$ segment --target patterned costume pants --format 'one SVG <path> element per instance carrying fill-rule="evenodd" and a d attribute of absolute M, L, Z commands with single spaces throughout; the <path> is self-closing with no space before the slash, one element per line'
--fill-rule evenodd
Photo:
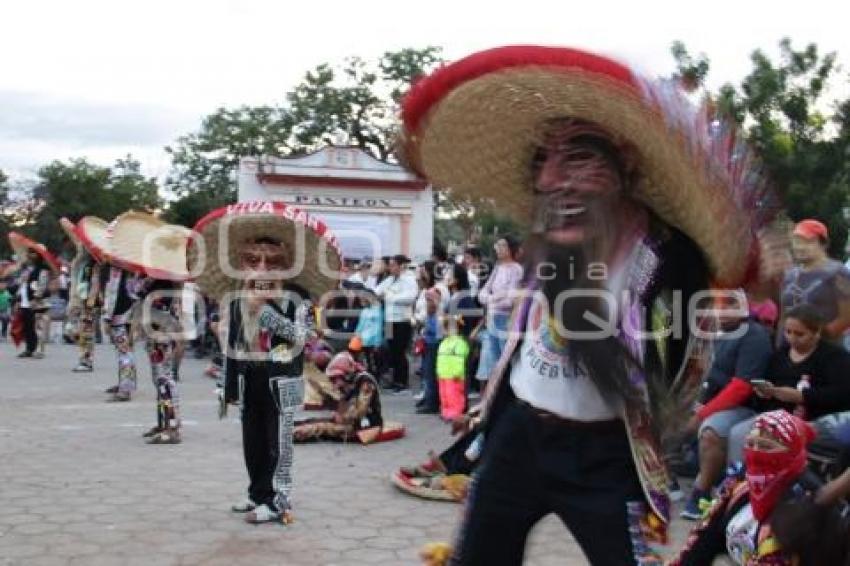
<path fill-rule="evenodd" d="M 137 389 L 137 373 L 132 342 L 129 332 L 130 328 L 128 324 L 110 326 L 111 338 L 116 351 L 118 366 L 118 394 L 129 395 Z"/>
<path fill-rule="evenodd" d="M 87 306 L 83 306 L 79 315 L 78 328 L 78 336 L 77 340 L 80 353 L 79 360 L 79 364 L 89 367 L 93 367 L 93 358 L 95 327 L 96 313 L 94 308 Z"/>
<path fill-rule="evenodd" d="M 179 394 L 174 376 L 174 342 L 170 340 L 156 340 L 148 338 L 146 348 L 149 358 L 152 374 L 152 380 L 156 391 L 157 401 L 157 426 L 161 429 L 179 429 L 180 425 L 179 412 Z"/>
<path fill-rule="evenodd" d="M 242 424 L 244 457 L 250 481 L 249 498 L 258 505 L 264 504 L 281 513 L 291 509 L 291 496 L 293 483 L 291 471 L 293 460 L 293 428 L 295 408 L 302 403 L 303 385 L 302 377 L 282 378 L 269 378 L 266 368 L 250 365 L 243 376 L 242 391 Z"/>

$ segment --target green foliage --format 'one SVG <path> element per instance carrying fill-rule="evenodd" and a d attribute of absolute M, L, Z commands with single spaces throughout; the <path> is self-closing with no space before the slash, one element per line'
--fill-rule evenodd
<path fill-rule="evenodd" d="M 245 106 L 232 110 L 222 108 L 204 119 L 199 131 L 180 137 L 174 146 L 165 148 L 172 156 L 173 167 L 165 186 L 179 198 L 170 204 L 168 217 L 183 223 L 198 215 L 204 206 L 236 201 L 236 172 L 240 157 L 297 155 L 313 151 L 327 145 L 353 145 L 384 161 L 391 160 L 398 105 L 402 95 L 416 77 L 428 71 L 441 61 L 439 47 L 385 52 L 375 63 L 356 57 L 347 58 L 342 66 L 323 64 L 306 73 L 302 81 L 286 94 L 282 105 L 253 107 Z M 199 193 L 209 193 L 206 197 L 194 196 Z"/>
<path fill-rule="evenodd" d="M 230 191 L 218 192 L 214 190 L 191 192 L 171 203 L 161 217 L 167 222 L 181 225 L 191 228 L 206 214 L 215 209 L 235 202 L 235 195 Z"/>
<path fill-rule="evenodd" d="M 84 159 L 76 159 L 65 162 L 55 161 L 41 168 L 34 183 L 22 186 L 17 196 L 8 202 L 4 210 L 7 222 L 17 230 L 44 244 L 51 250 L 68 255 L 72 253 L 64 234 L 58 227 L 58 220 L 64 216 L 75 222 L 85 215 L 93 215 L 108 220 L 129 209 L 153 211 L 160 206 L 156 180 L 141 175 L 139 162 L 129 156 L 118 160 L 113 168 L 103 167 L 91 163 Z"/>
<path fill-rule="evenodd" d="M 830 253 L 842 258 L 847 237 L 847 221 L 843 212 L 850 204 L 850 187 L 847 160 L 850 143 L 850 99 L 839 103 L 824 99 L 837 70 L 835 53 L 821 54 L 813 43 L 796 50 L 788 38 L 779 41 L 779 60 L 775 61 L 759 49 L 751 54 L 752 69 L 739 86 L 724 84 L 716 94 L 708 96 L 719 112 L 740 125 L 764 162 L 791 218 L 796 221 L 808 217 L 818 218 L 828 225 L 832 237 Z M 680 41 L 671 50 L 680 68 L 693 66 L 693 61 Z M 701 56 L 706 65 L 697 72 L 701 85 L 708 73 L 708 60 Z"/>
<path fill-rule="evenodd" d="M 682 41 L 674 41 L 670 49 L 671 53 L 675 60 L 677 66 L 676 77 L 687 90 L 693 90 L 703 84 L 709 70 L 710 65 L 709 60 L 706 55 L 701 53 L 695 58 L 690 55 Z"/>
<path fill-rule="evenodd" d="M 200 131 L 180 137 L 175 146 L 165 148 L 172 158 L 172 170 L 165 183 L 167 189 L 181 197 L 197 192 L 211 192 L 218 196 L 229 194 L 232 201 L 236 198 L 235 175 L 240 157 L 256 157 L 262 155 L 284 155 L 292 151 L 289 143 L 293 122 L 291 115 L 282 109 L 269 106 L 251 107 L 243 106 L 232 110 L 221 108 L 204 119 Z"/>

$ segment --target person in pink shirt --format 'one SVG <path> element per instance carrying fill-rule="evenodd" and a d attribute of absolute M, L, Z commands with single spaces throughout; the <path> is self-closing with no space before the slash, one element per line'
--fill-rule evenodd
<path fill-rule="evenodd" d="M 516 260 L 520 246 L 519 241 L 509 235 L 504 235 L 498 239 L 494 245 L 497 261 L 494 269 L 478 296 L 479 301 L 485 308 L 485 331 L 480 335 L 481 345 L 481 356 L 476 377 L 479 381 L 486 382 L 493 368 L 500 357 L 507 338 L 507 327 L 515 297 L 515 292 L 520 286 L 523 276 L 523 268 Z"/>

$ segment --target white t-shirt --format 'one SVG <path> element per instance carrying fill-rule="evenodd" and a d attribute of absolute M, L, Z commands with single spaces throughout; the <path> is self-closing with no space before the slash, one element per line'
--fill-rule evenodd
<path fill-rule="evenodd" d="M 533 406 L 565 418 L 581 421 L 599 421 L 620 418 L 622 409 L 607 402 L 581 366 L 577 367 L 567 354 L 557 351 L 550 338 L 548 324 L 543 323 L 543 308 L 537 303 L 532 306 L 525 338 L 513 360 L 510 383 L 515 395 Z"/>
<path fill-rule="evenodd" d="M 29 283 L 28 281 L 31 268 L 26 268 L 22 273 L 19 280 L 20 282 L 19 289 L 18 293 L 20 298 L 20 308 L 30 308 L 29 291 Z"/>

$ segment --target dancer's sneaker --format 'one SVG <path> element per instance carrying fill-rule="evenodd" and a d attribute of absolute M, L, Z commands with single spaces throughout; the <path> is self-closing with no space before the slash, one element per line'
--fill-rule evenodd
<path fill-rule="evenodd" d="M 88 373 L 93 372 L 93 366 L 91 365 L 80 362 L 77 366 L 74 367 L 71 371 L 75 373 Z"/>
<path fill-rule="evenodd" d="M 182 440 L 179 430 L 175 429 L 166 429 L 155 434 L 146 441 L 149 444 L 179 444 Z"/>
<path fill-rule="evenodd" d="M 681 518 L 694 521 L 700 520 L 702 518 L 703 514 L 700 503 L 703 499 L 710 499 L 710 491 L 703 490 L 696 487 L 694 487 L 684 507 L 680 513 Z"/>
<path fill-rule="evenodd" d="M 156 426 L 155 426 L 144 433 L 143 433 L 142 437 L 145 438 L 150 438 L 163 431 L 162 427 Z"/>
<path fill-rule="evenodd" d="M 280 513 L 274 510 L 265 504 L 262 504 L 245 514 L 245 521 L 249 523 L 256 524 L 278 521 L 280 518 Z"/>

